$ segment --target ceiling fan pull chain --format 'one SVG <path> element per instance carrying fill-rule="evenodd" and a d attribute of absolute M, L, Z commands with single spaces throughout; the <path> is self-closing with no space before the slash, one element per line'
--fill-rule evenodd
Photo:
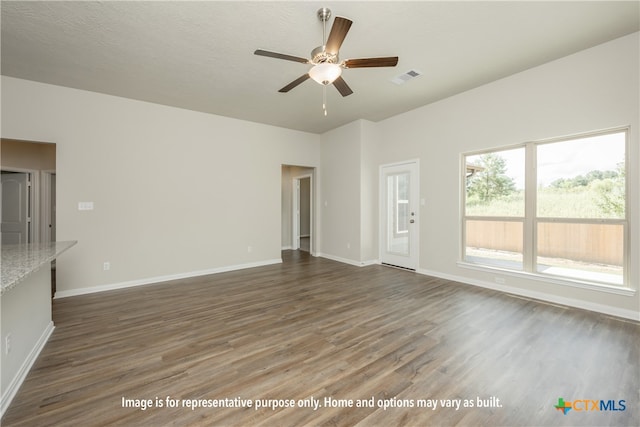
<path fill-rule="evenodd" d="M 326 97 L 326 85 L 324 85 L 323 88 L 323 109 L 324 115 L 326 118 L 327 114 Z"/>

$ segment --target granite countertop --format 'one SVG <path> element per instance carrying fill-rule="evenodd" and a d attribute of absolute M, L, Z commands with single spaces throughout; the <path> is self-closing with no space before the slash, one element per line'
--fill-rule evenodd
<path fill-rule="evenodd" d="M 0 260 L 1 279 L 0 296 L 16 286 L 31 273 L 35 271 L 43 265 L 53 260 L 62 253 L 77 243 L 77 241 L 64 241 L 62 242 L 4 245 L 0 246 L 1 250 L 1 262 Z"/>

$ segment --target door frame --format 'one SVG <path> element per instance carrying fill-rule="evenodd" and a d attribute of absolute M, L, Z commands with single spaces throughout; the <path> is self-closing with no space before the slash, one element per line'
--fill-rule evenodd
<path fill-rule="evenodd" d="M 41 215 L 40 219 L 41 225 L 39 230 L 40 234 L 40 242 L 47 243 L 56 240 L 51 238 L 52 234 L 52 228 L 56 228 L 55 219 L 52 214 L 55 203 L 52 197 L 52 189 L 55 190 L 55 184 L 52 183 L 52 176 L 56 175 L 56 170 L 42 170 L 40 173 L 41 192 L 40 190 L 41 202 Z M 51 227 L 47 225 L 51 223 Z"/>
<path fill-rule="evenodd" d="M 397 266 L 416 271 L 419 269 L 420 259 L 420 208 L 421 204 L 420 199 L 420 160 L 417 158 L 404 161 L 379 165 L 379 234 L 378 238 L 379 246 L 379 250 L 378 255 L 380 264 L 389 265 L 383 262 L 383 255 L 385 251 L 385 247 L 386 240 L 385 235 L 387 231 L 386 226 L 386 214 L 385 210 L 386 206 L 386 186 L 384 173 L 385 168 L 398 167 L 411 164 L 415 166 L 415 183 L 411 182 L 411 188 L 416 200 L 410 200 L 415 214 L 416 221 L 413 225 L 414 231 L 414 238 L 410 243 L 411 258 L 415 260 L 415 265 L 407 267 L 403 266 Z"/>
<path fill-rule="evenodd" d="M 310 173 L 292 177 L 292 249 L 296 250 L 300 249 L 300 180 L 309 178 L 309 182 L 310 192 L 309 196 L 310 202 L 309 210 L 310 222 L 309 228 L 310 238 L 310 247 L 309 248 L 310 254 L 315 255 L 314 246 L 314 186 L 313 173 Z"/>

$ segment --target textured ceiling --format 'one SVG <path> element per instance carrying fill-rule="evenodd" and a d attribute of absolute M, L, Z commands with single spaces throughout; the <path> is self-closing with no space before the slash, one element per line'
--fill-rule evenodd
<path fill-rule="evenodd" d="M 310 132 L 321 133 L 360 118 L 377 121 L 639 30 L 639 1 L 505 2 L 404 1 L 382 2 L 268 2 L 220 1 L 198 2 L 181 1 L 165 2 L 21 2 L 1 1 L 1 70 L 3 75 L 115 95 Z M 309 65 L 252 55 L 257 48 L 306 57 L 322 42 L 322 27 L 315 14 L 320 7 L 329 7 L 335 16 L 344 16 L 354 21 L 340 52 L 341 59 L 397 55 L 400 59 L 396 68 L 346 69 L 342 75 L 355 93 L 343 99 L 333 87 L 327 88 L 328 116 L 322 114 L 322 87 L 310 79 L 285 95 L 277 90 L 309 70 Z M 414 68 L 424 74 L 400 86 L 389 80 Z"/>

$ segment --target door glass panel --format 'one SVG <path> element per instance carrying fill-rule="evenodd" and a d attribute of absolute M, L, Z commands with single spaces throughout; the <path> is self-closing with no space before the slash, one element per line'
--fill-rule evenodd
<path fill-rule="evenodd" d="M 387 203 L 387 252 L 399 255 L 409 256 L 410 252 L 410 242 L 408 229 L 410 219 L 409 204 L 410 172 L 403 172 L 397 174 L 387 175 L 386 181 Z"/>

